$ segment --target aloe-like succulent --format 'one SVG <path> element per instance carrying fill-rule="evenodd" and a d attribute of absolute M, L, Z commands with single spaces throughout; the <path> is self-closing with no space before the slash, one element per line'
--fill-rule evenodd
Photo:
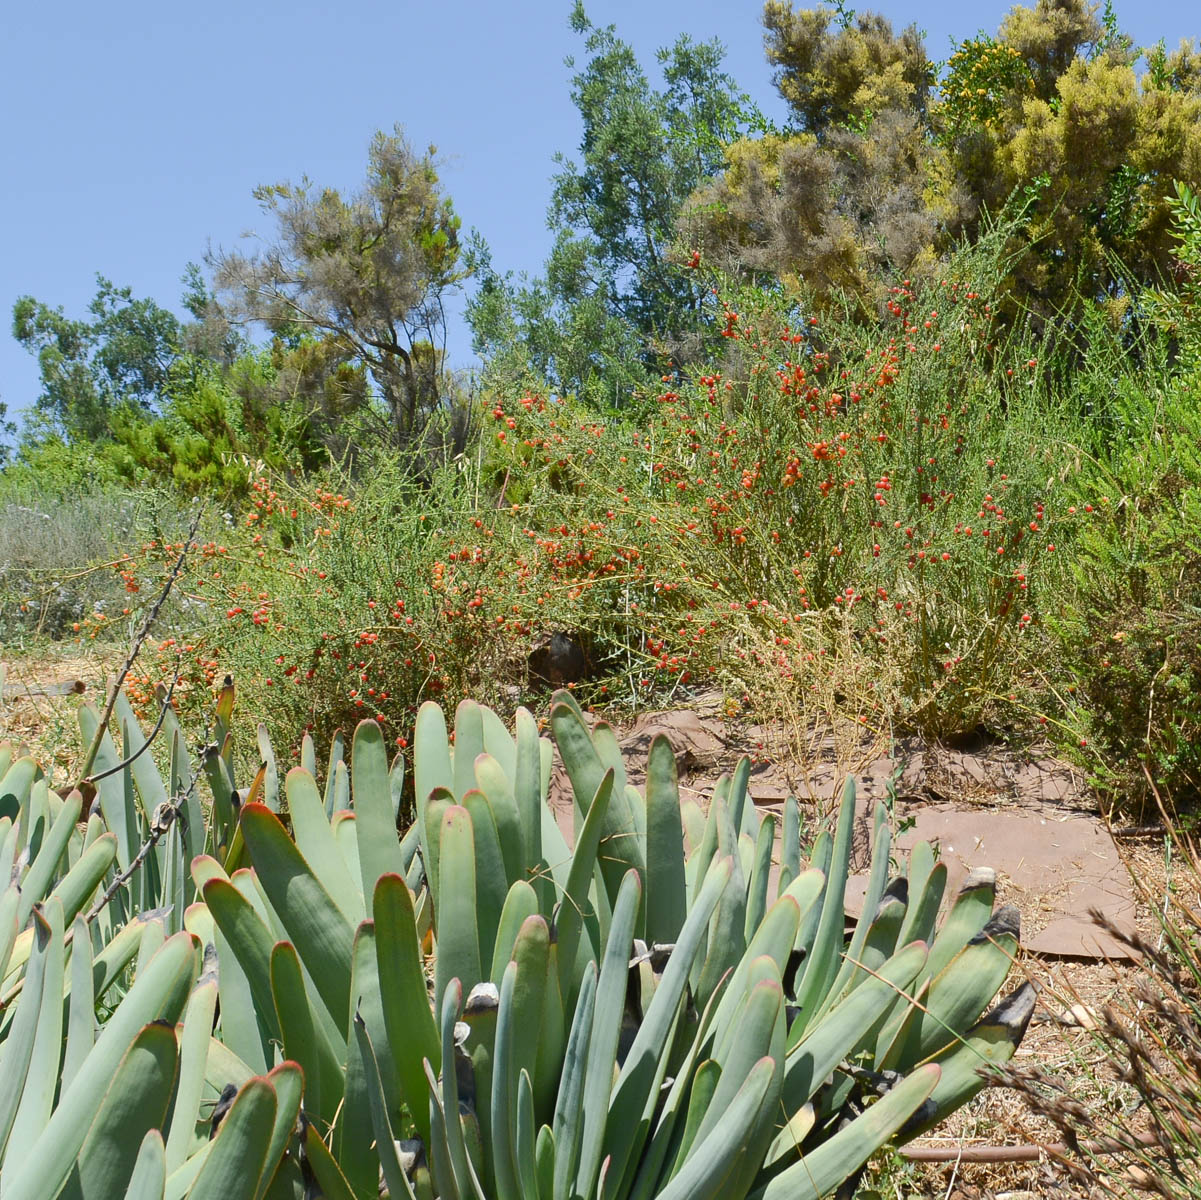
<path fill-rule="evenodd" d="M 678 797 L 673 750 L 662 737 L 651 744 L 644 792 L 629 786 L 613 730 L 588 724 L 568 693 L 555 696 L 549 724 L 572 788 L 573 832 L 568 845 L 548 801 L 553 746 L 523 709 L 511 734 L 493 713 L 467 701 L 457 709 L 452 738 L 436 705 L 422 708 L 414 735 L 416 822 L 397 834 L 404 773 L 372 721 L 356 729 L 347 759 L 337 742 L 320 788 L 312 743 L 280 785 L 270 745 L 260 736 L 263 764 L 247 788 L 235 787 L 228 688 L 205 766 L 214 801 L 201 810 L 177 728 L 168 721 L 169 784 L 146 753 L 124 765 L 106 737 L 96 759 L 103 778 L 90 815 L 80 794 L 53 794 L 35 764 L 0 747 L 0 852 L 13 882 L 0 896 L 0 1182 L 7 1196 L 268 1197 L 588 1197 L 819 1196 L 855 1175 L 878 1146 L 928 1128 L 980 1089 L 979 1067 L 1011 1057 L 1034 1002 L 1027 987 L 984 1014 L 1005 982 L 1018 938 L 1012 909 L 995 912 L 992 875 L 974 874 L 938 921 L 947 872 L 927 844 L 912 852 L 905 874 L 890 879 L 892 845 L 884 809 L 877 810 L 864 916 L 846 938 L 843 912 L 856 804 L 849 784 L 834 829 L 817 831 L 803 862 L 800 808 L 789 800 L 778 829 L 748 798 L 749 762 L 719 782 L 706 812 Z M 117 707 L 126 758 L 143 744 L 131 712 Z M 164 804 L 184 819 L 151 838 Z M 98 718 L 85 710 L 80 723 L 89 740 Z M 195 849 L 186 880 L 177 867 Z"/>
<path fill-rule="evenodd" d="M 194 1200 L 256 1200 L 287 1180 L 303 1185 L 298 1125 L 303 1077 L 298 1064 L 283 1062 L 259 1078 L 212 1036 L 218 986 L 198 939 L 186 932 L 169 933 L 170 915 L 165 908 L 121 918 L 129 901 L 104 886 L 121 862 L 120 820 L 136 824 L 131 779 L 115 773 L 124 803 L 114 829 L 104 829 L 104 798 L 88 816 L 80 790 L 59 797 L 34 759 L 0 745 L 0 877 L 9 881 L 0 895 L 0 1193 L 15 1200 L 52 1200 L 56 1197 L 190 1197 Z M 226 1110 L 216 1130 L 204 1098 L 228 1086 Z"/>
<path fill-rule="evenodd" d="M 451 739 L 437 705 L 422 708 L 414 734 L 417 823 L 402 840 L 394 831 L 399 781 L 372 722 L 356 730 L 342 800 L 351 807 L 333 812 L 309 770 L 293 770 L 284 782 L 285 813 L 248 803 L 239 818 L 247 869 L 227 875 L 211 857 L 193 865 L 207 909 L 189 913 L 189 929 L 211 928 L 230 1001 L 248 1018 L 221 1035 L 245 1061 L 265 1070 L 276 1045 L 306 1067 L 306 1111 L 331 1148 L 322 1183 L 332 1194 L 363 1195 L 381 1184 L 393 1195 L 507 1197 L 819 1196 L 855 1174 L 880 1145 L 932 1126 L 980 1089 L 979 1067 L 1011 1057 L 1034 1002 L 1028 987 L 984 1015 L 1004 983 L 1017 947 L 1016 913 L 994 907 L 992 874 L 974 874 L 937 924 L 947 872 L 927 844 L 915 849 L 905 875 L 889 878 L 891 842 L 885 811 L 878 808 L 864 914 L 848 941 L 843 918 L 855 804 L 848 784 L 835 830 L 819 832 L 802 864 L 799 807 L 790 800 L 780 830 L 748 800 L 749 762 L 718 784 L 707 814 L 679 799 L 672 748 L 662 737 L 650 747 L 645 794 L 628 785 L 616 739 L 604 723 L 590 729 L 568 693 L 557 695 L 549 722 L 575 797 L 571 848 L 547 803 L 552 748 L 523 710 L 512 735 L 494 714 L 468 701 L 459 706 Z"/>

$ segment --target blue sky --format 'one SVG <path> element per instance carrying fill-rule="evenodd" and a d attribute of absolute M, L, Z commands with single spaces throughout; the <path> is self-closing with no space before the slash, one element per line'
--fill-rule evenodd
<path fill-rule="evenodd" d="M 0 189 L 0 225 L 6 232 L 0 260 L 0 398 L 16 413 L 37 394 L 36 364 L 10 336 L 12 302 L 24 293 L 82 316 L 98 273 L 176 308 L 185 264 L 202 258 L 207 244 L 232 246 L 244 230 L 267 231 L 250 192 L 257 184 L 307 176 L 318 184 L 352 189 L 362 177 L 372 132 L 400 121 L 415 145 L 436 144 L 444 162 L 442 177 L 466 225 L 481 229 L 498 269 L 537 272 L 550 242 L 544 219 L 555 150 L 574 152 L 581 134 L 564 57 L 582 49 L 568 25 L 571 0 L 465 0 L 320 3 L 312 0 L 207 0 L 202 4 L 115 0 L 109 3 L 10 4 L 0 45 L 0 142 L 7 179 Z M 653 72 L 655 50 L 685 31 L 700 41 L 717 35 L 728 48 L 728 69 L 769 114 L 783 116 L 762 50 L 759 0 L 588 0 L 587 9 L 595 24 L 614 23 Z M 915 20 L 926 32 L 931 57 L 946 57 L 949 37 L 995 30 L 1010 4 L 998 1 L 914 3 L 886 0 L 873 6 L 901 26 Z M 1139 43 L 1201 35 L 1195 0 L 1118 1 L 1119 20 Z M 448 346 L 453 364 L 471 363 L 469 334 L 456 319 Z"/>

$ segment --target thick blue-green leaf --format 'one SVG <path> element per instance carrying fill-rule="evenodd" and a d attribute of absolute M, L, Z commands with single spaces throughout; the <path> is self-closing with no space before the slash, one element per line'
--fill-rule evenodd
<path fill-rule="evenodd" d="M 57 1108 L 12 1179 L 6 1183 L 5 1200 L 39 1200 L 56 1195 L 66 1179 L 103 1098 L 104 1091 L 137 1033 L 149 1022 L 164 1021 L 173 1027 L 182 1011 L 198 968 L 198 947 L 190 934 L 179 934 L 169 939 L 135 980 L 132 988 L 112 1015 L 69 1088 L 60 1096 Z"/>
<path fill-rule="evenodd" d="M 150 1129 L 143 1140 L 125 1194 L 125 1200 L 163 1200 L 166 1180 L 166 1167 L 164 1146 L 161 1133 L 156 1129 Z"/>
<path fill-rule="evenodd" d="M 172 1172 L 181 1166 L 191 1151 L 204 1090 L 205 1074 L 218 993 L 216 980 L 202 978 L 190 998 L 184 1015 L 179 1051 L 180 1067 L 165 1154 L 165 1171 Z"/>
<path fill-rule="evenodd" d="M 468 811 L 459 805 L 452 805 L 446 811 L 441 824 L 440 860 L 443 883 L 435 897 L 435 909 L 438 931 L 435 970 L 435 1004 L 439 1003 L 450 980 L 457 978 L 467 991 L 481 980 L 480 941 L 476 905 L 475 855 L 472 824 Z"/>
<path fill-rule="evenodd" d="M 274 814 L 262 804 L 246 805 L 241 814 L 242 832 L 263 889 L 308 970 L 326 1006 L 345 1037 L 349 1010 L 350 960 L 353 931 L 347 919 L 318 880 Z"/>
<path fill-rule="evenodd" d="M 274 1088 L 266 1077 L 255 1076 L 240 1089 L 219 1128 L 203 1166 L 188 1194 L 190 1200 L 254 1200 L 260 1179 L 266 1166 L 277 1112 L 277 1096 Z"/>
<path fill-rule="evenodd" d="M 340 851 L 314 779 L 302 769 L 294 768 L 285 778 L 285 790 L 296 847 L 348 922 L 354 925 L 365 916 L 364 895 L 358 879 L 352 876 Z"/>
<path fill-rule="evenodd" d="M 146 1134 L 162 1126 L 176 1078 L 177 1048 L 174 1028 L 152 1023 L 138 1033 L 111 1081 L 62 1194 L 63 1200 L 107 1200 L 125 1193 Z"/>
<path fill-rule="evenodd" d="M 395 875 L 385 875 L 376 884 L 373 905 L 377 944 L 379 984 L 389 1051 L 395 1067 L 398 1085 L 420 1136 L 428 1142 L 428 1106 L 425 1079 L 422 1063 L 427 1058 L 438 1068 L 440 1063 L 439 1038 L 430 1005 L 422 963 L 412 898 L 404 880 Z"/>
<path fill-rule="evenodd" d="M 661 735 L 654 737 L 648 755 L 646 789 L 647 828 L 646 837 L 646 939 L 649 944 L 674 944 L 687 915 L 687 893 L 683 846 L 683 834 L 675 755 L 667 738 Z"/>
<path fill-rule="evenodd" d="M 394 873 L 403 876 L 405 868 L 400 851 L 391 796 L 387 753 L 379 726 L 373 721 L 363 721 L 356 727 L 352 744 L 351 765 L 356 834 L 363 895 L 365 900 L 371 897 L 378 879 L 385 874 Z"/>

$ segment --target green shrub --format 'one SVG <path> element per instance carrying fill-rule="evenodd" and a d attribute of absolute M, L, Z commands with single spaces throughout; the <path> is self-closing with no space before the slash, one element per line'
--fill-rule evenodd
<path fill-rule="evenodd" d="M 1201 797 L 1201 505 L 1201 289 L 1195 279 L 1178 294 L 1149 293 L 1141 297 L 1137 322 L 1094 310 L 1082 334 L 1085 351 L 1072 375 L 1072 387 L 1090 410 L 1092 438 L 1078 478 L 1078 512 L 1090 514 L 1071 564 L 1077 591 L 1057 630 L 1075 686 L 1072 710 L 1090 765 L 1109 805 L 1140 818 L 1157 788 L 1185 813 L 1194 810 Z M 1178 208 L 1182 272 L 1201 271 L 1201 210 L 1186 188 Z"/>
<path fill-rule="evenodd" d="M 57 490 L 39 487 L 20 490 L 0 489 L 0 639 L 11 646 L 43 638 L 68 639 L 86 620 L 93 627 L 119 623 L 138 603 L 147 537 L 178 524 L 180 508 L 173 499 L 158 492 L 86 487 Z"/>
<path fill-rule="evenodd" d="M 894 721 L 935 734 L 1023 718 L 1049 694 L 1036 669 L 1050 658 L 1045 620 L 1062 605 L 1079 517 L 1068 512 L 1078 462 L 1067 399 L 1048 383 L 1026 341 L 997 335 L 986 294 L 996 266 L 985 250 L 961 258 L 941 286 L 895 289 L 888 325 L 874 329 L 831 313 L 814 325 L 799 298 L 747 289 L 714 298 L 713 322 L 726 336 L 727 360 L 706 372 L 668 380 L 636 417 L 601 417 L 566 398 L 496 390 L 485 407 L 489 430 L 478 450 L 416 480 L 401 465 L 380 461 L 369 475 L 298 483 L 264 472 L 196 575 L 203 619 L 174 631 L 166 663 L 182 641 L 191 644 L 195 695 L 226 672 L 272 690 L 262 715 L 277 736 L 308 725 L 322 738 L 366 715 L 381 720 L 396 738 L 428 697 L 451 703 L 468 693 L 509 709 L 533 696 L 529 655 L 556 629 L 575 634 L 587 649 L 587 671 L 576 688 L 583 701 L 635 706 L 715 685 L 760 716 L 786 705 L 828 712 L 830 703 L 874 726 Z"/>

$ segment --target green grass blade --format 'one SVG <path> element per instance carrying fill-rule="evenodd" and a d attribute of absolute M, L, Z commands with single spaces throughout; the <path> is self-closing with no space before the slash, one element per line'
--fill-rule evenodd
<path fill-rule="evenodd" d="M 1019 916 L 1016 907 L 1004 906 L 948 965 L 933 978 L 916 1034 L 915 1061 L 921 1061 L 954 1043 L 961 1032 L 974 1023 L 1000 990 L 1016 958 L 1019 940 Z"/>
<path fill-rule="evenodd" d="M 557 693 L 550 714 L 551 731 L 571 784 L 574 801 L 574 834 L 578 841 L 585 814 L 585 806 L 598 791 L 606 769 L 597 752 L 587 727 L 577 706 L 567 701 L 562 693 Z"/>
<path fill-rule="evenodd" d="M 863 949 L 873 920 L 887 885 L 890 866 L 891 834 L 888 824 L 887 811 L 882 803 L 877 803 L 871 866 L 860 917 L 833 982 L 818 1011 L 818 1017 L 835 1003 L 860 969 L 856 964 L 862 961 Z"/>
<path fill-rule="evenodd" d="M 304 1133 L 304 1145 L 306 1157 L 324 1200 L 357 1200 L 348 1182 L 314 1127 L 309 1124 Z"/>
<path fill-rule="evenodd" d="M 524 1197 L 538 1198 L 536 1162 L 535 1110 L 532 1083 L 528 1072 L 522 1068 L 518 1082 L 517 1093 L 516 1158 L 519 1179 Z"/>
<path fill-rule="evenodd" d="M 1002 1065 L 1013 1057 L 1022 1040 L 1036 1004 L 1037 994 L 1032 984 L 1027 982 L 1010 996 L 996 1005 L 957 1041 L 933 1060 L 941 1067 L 941 1077 L 931 1096 L 932 1110 L 929 1119 L 920 1126 L 905 1131 L 913 1138 L 934 1127 L 978 1093 L 985 1085 L 984 1069 Z"/>
<path fill-rule="evenodd" d="M 516 746 L 514 738 L 498 715 L 489 708 L 481 706 L 484 741 L 484 752 L 496 760 L 506 775 L 512 779 L 516 768 Z"/>
<path fill-rule="evenodd" d="M 43 1128 L 51 1113 L 63 1050 L 64 984 L 65 948 L 63 938 L 63 918 L 61 904 L 52 900 L 43 911 L 50 924 L 50 940 L 47 948 L 37 1029 L 20 1106 L 16 1113 L 9 1136 L 9 1146 L 28 1146 Z"/>
<path fill-rule="evenodd" d="M 996 894 L 996 874 L 991 868 L 976 868 L 970 872 L 961 885 L 956 897 L 931 946 L 928 970 L 930 977 L 936 977 L 983 928 L 991 918 Z"/>
<path fill-rule="evenodd" d="M 510 1095 L 509 1081 L 512 1077 L 516 1023 L 516 1009 L 514 998 L 518 968 L 516 962 L 509 962 L 500 981 L 491 1102 L 491 1115 L 493 1166 L 498 1200 L 521 1200 L 515 1162 L 516 1114 L 514 1101 Z"/>
<path fill-rule="evenodd" d="M 378 1184 L 378 1157 L 372 1149 L 369 1085 L 363 1060 L 358 1053 L 352 1034 L 346 1053 L 343 1102 L 334 1127 L 333 1151 L 341 1169 L 356 1194 L 369 1195 Z M 351 1028 L 356 1014 L 364 1017 L 369 1031 L 378 1031 L 383 1019 L 378 1007 L 378 994 L 373 998 L 376 952 L 373 923 L 363 922 L 356 931 L 352 956 L 351 1011 L 349 1018 Z M 390 1105 L 395 1094 L 395 1078 L 383 1084 Z"/>
<path fill-rule="evenodd" d="M 783 1055 L 783 992 L 774 962 L 768 957 L 757 960 L 757 978 L 748 991 L 744 1003 L 737 1013 L 734 1036 L 727 1039 L 718 1038 L 719 1047 L 715 1059 L 722 1071 L 708 1111 L 697 1132 L 696 1139 L 702 1146 L 711 1131 L 723 1122 L 740 1089 L 757 1064 L 767 1055 L 782 1071 Z M 779 1091 L 778 1081 L 773 1090 Z M 748 1154 L 753 1147 L 746 1146 Z"/>
<path fill-rule="evenodd" d="M 540 1050 L 547 1035 L 547 1028 L 557 1017 L 548 1010 L 557 998 L 557 988 L 553 993 L 548 984 L 548 972 L 551 968 L 550 933 L 546 920 L 539 914 L 524 921 L 514 946 L 514 960 L 517 970 L 512 1002 L 515 1016 L 512 1034 L 511 1066 L 507 1084 L 510 1103 L 516 1103 L 520 1071 L 528 1072 L 532 1083 L 537 1077 L 537 1066 Z M 561 1012 L 556 1019 L 561 1021 Z"/>
<path fill-rule="evenodd" d="M 538 912 L 538 900 L 533 886 L 519 880 L 510 887 L 501 912 L 493 954 L 490 978 L 498 986 L 511 959 L 517 936 L 525 921 Z"/>
<path fill-rule="evenodd" d="M 17 909 L 20 903 L 20 889 L 9 884 L 0 895 L 0 980 L 5 979 L 12 951 L 18 935 L 18 928 L 16 919 Z M 0 878 L 4 878 L 4 872 L 0 868 Z"/>
<path fill-rule="evenodd" d="M 444 1069 L 441 1076 L 441 1092 L 445 1124 L 447 1149 L 456 1189 L 461 1197 L 477 1193 L 478 1200 L 483 1200 L 466 1148 L 461 1118 L 456 1057 L 456 1026 L 462 1007 L 463 991 L 457 981 L 452 981 L 443 998 L 440 1021 L 441 1029 L 441 1052 Z"/>
<path fill-rule="evenodd" d="M 425 803 L 435 789 L 444 789 L 453 793 L 454 781 L 451 766 L 449 742 L 444 715 L 439 705 L 432 701 L 427 701 L 419 708 L 414 729 L 414 775 L 415 797 L 419 816 L 423 812 Z"/>
<path fill-rule="evenodd" d="M 448 738 L 444 715 L 436 703 L 427 700 L 419 709 L 414 730 L 414 777 L 416 809 L 423 865 L 431 894 L 437 896 L 440 881 L 439 860 L 441 825 L 441 804 L 435 809 L 430 800 L 436 794 L 453 804 L 453 779 Z"/>
<path fill-rule="evenodd" d="M 778 894 L 782 894 L 792 880 L 799 876 L 801 870 L 800 863 L 800 811 L 796 796 L 790 795 L 785 800 L 780 854 L 781 858 L 780 885 Z"/>

